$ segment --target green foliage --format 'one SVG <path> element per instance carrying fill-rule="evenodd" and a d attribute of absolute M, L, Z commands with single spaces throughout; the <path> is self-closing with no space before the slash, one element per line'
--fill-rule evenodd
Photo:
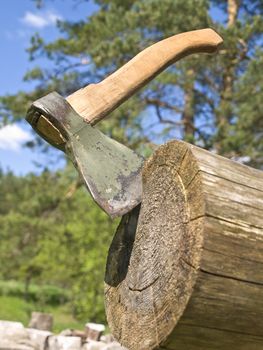
<path fill-rule="evenodd" d="M 25 284 L 14 280 L 7 281 L 0 281 L 0 296 L 13 296 L 17 297 L 24 298 L 26 292 L 26 299 L 31 302 L 37 303 L 39 305 L 56 305 L 63 304 L 69 300 L 69 294 L 67 290 L 60 288 L 56 286 L 52 286 L 46 285 L 42 286 L 31 284 L 29 285 L 28 290 L 25 290 Z"/>
<path fill-rule="evenodd" d="M 103 287 L 104 269 L 107 251 L 112 237 L 115 224 L 93 202 L 82 187 L 77 188 L 71 187 L 76 183 L 72 174 L 73 168 L 68 168 L 63 172 L 51 173 L 46 171 L 39 176 L 31 174 L 24 177 L 17 177 L 10 173 L 6 175 L 2 174 L 0 178 L 0 192 L 1 197 L 0 212 L 0 260 L 4 262 L 0 268 L 0 275 L 2 279 L 8 280 L 13 279 L 23 282 L 24 288 L 20 292 L 24 294 L 26 299 L 38 301 L 42 305 L 59 302 L 60 298 L 66 296 L 70 299 L 73 314 L 82 319 L 104 320 L 103 293 Z M 50 286 L 43 287 L 37 291 L 30 283 L 55 285 L 66 290 L 66 294 L 58 294 L 58 290 Z M 11 294 L 18 293 L 10 290 Z M 22 286 L 18 283 L 17 288 Z"/>

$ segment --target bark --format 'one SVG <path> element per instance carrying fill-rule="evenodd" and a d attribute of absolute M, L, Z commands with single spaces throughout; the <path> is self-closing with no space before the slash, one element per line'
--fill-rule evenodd
<path fill-rule="evenodd" d="M 194 71 L 193 69 L 189 69 L 186 73 L 187 82 L 186 85 L 184 95 L 184 110 L 182 114 L 182 119 L 184 126 L 184 139 L 188 141 L 193 141 L 194 139 L 194 133 L 195 129 L 194 124 Z"/>
<path fill-rule="evenodd" d="M 234 88 L 234 84 L 236 71 L 236 67 L 239 61 L 237 59 L 237 53 L 230 48 L 227 54 L 227 62 L 224 67 L 222 83 L 222 89 L 220 95 L 220 102 L 219 107 L 216 114 L 217 114 L 218 133 L 216 145 L 216 148 L 219 154 L 227 154 L 224 149 L 221 142 L 225 139 L 228 133 L 229 124 L 233 116 L 232 103 Z M 228 0 L 227 5 L 228 18 L 227 21 L 227 27 L 230 28 L 235 25 L 239 10 L 240 4 L 239 0 Z"/>
<path fill-rule="evenodd" d="M 232 26 L 235 22 L 237 17 L 240 4 L 240 0 L 228 0 L 228 27 Z"/>
<path fill-rule="evenodd" d="M 141 208 L 137 207 L 129 214 L 124 216 L 116 233 L 109 252 L 105 280 L 105 289 L 106 311 L 110 328 L 116 338 L 130 350 L 147 350 L 152 349 L 175 350 L 227 350 L 259 350 L 263 347 L 263 173 L 259 171 L 240 164 L 180 141 L 172 141 L 160 147 L 145 164 L 143 174 L 143 197 Z"/>

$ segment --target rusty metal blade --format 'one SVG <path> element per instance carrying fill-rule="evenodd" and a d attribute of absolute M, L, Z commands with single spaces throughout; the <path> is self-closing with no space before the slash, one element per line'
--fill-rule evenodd
<path fill-rule="evenodd" d="M 141 170 L 143 163 L 143 158 L 127 147 L 110 138 L 84 121 L 63 97 L 56 93 L 52 93 L 34 102 L 28 112 L 27 120 L 36 131 L 45 139 L 54 146 L 64 151 L 69 157 L 77 169 L 83 179 L 86 186 L 94 199 L 102 209 L 112 217 L 123 215 L 139 204 L 141 201 L 142 185 L 141 181 Z M 59 131 L 63 144 L 58 145 L 54 140 L 54 130 Z M 47 118 L 48 132 L 43 127 L 43 120 L 41 118 Z"/>
<path fill-rule="evenodd" d="M 75 165 L 82 177 L 92 196 L 102 209 L 108 213 L 112 217 L 123 215 L 139 204 L 141 201 L 142 185 L 141 180 L 141 171 L 143 159 L 134 152 L 125 146 L 111 139 L 96 129 L 88 125 L 73 136 L 67 145 L 66 152 Z"/>

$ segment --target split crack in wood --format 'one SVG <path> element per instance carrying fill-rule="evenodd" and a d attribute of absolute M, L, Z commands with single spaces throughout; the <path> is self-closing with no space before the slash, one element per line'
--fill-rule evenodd
<path fill-rule="evenodd" d="M 201 268 L 200 271 L 204 273 L 212 275 L 218 277 L 220 277 L 233 280 L 246 283 L 251 284 L 257 285 L 259 286 L 263 286 L 263 282 L 261 283 L 256 282 L 242 279 L 229 276 L 221 274 L 217 274 L 217 273 L 210 272 Z"/>
<path fill-rule="evenodd" d="M 141 292 L 147 289 L 148 288 L 152 287 L 152 286 L 159 278 L 159 276 L 157 276 L 154 280 L 147 285 L 141 288 L 136 288 L 129 286 L 128 285 L 129 290 L 134 291 Z"/>

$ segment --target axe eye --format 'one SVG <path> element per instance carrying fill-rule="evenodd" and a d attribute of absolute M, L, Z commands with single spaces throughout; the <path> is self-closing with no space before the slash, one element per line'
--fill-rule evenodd
<path fill-rule="evenodd" d="M 37 123 L 36 128 L 41 135 L 48 141 L 59 148 L 64 144 L 65 144 L 66 140 L 65 140 L 60 132 L 47 118 L 42 115 L 38 119 Z"/>

